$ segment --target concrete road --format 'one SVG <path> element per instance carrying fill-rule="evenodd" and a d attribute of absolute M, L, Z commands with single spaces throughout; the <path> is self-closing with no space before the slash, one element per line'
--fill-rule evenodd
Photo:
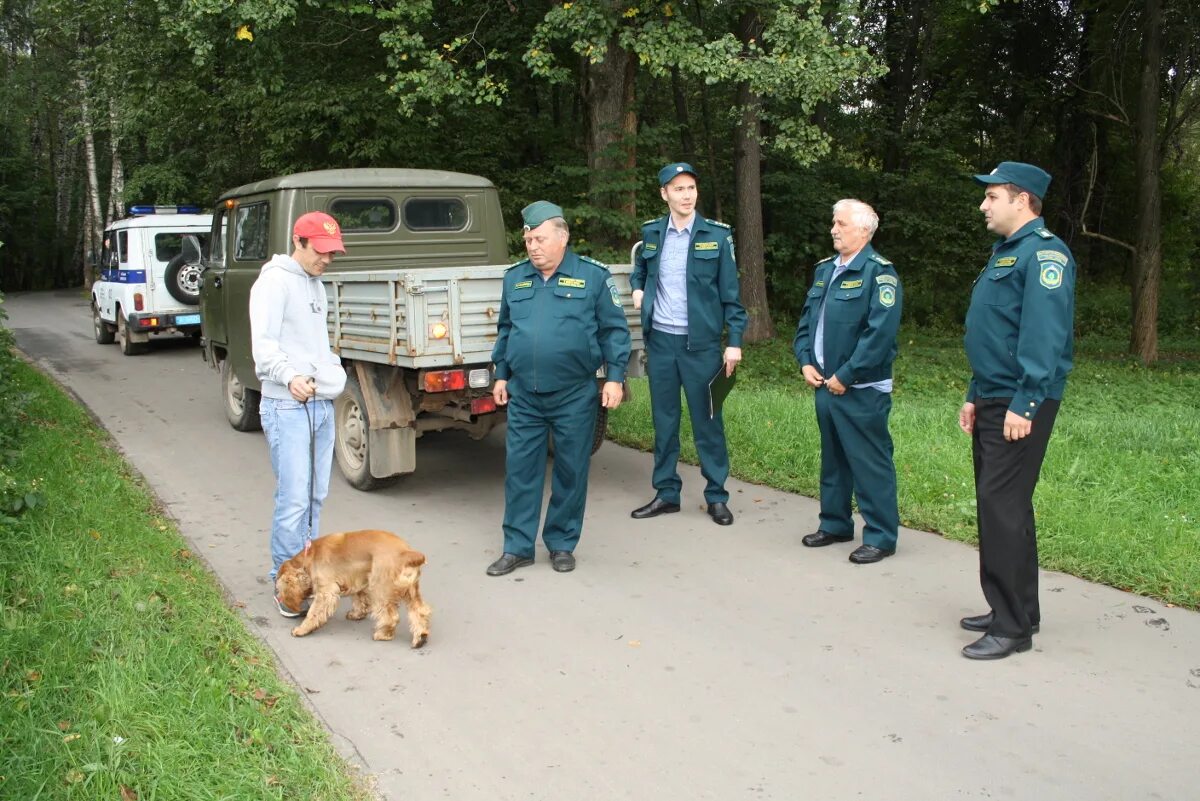
<path fill-rule="evenodd" d="M 703 514 L 699 470 L 686 467 L 684 512 L 650 521 L 632 521 L 628 511 L 650 498 L 650 456 L 606 443 L 594 459 L 586 525 L 574 574 L 554 574 L 542 550 L 535 565 L 498 580 L 483 573 L 501 545 L 503 437 L 474 442 L 459 434 L 428 435 L 418 443 L 418 471 L 390 490 L 360 494 L 335 476 L 323 521 L 325 533 L 371 526 L 396 530 L 430 556 L 422 587 L 434 611 L 431 643 L 422 651 L 370 640 L 370 625 L 338 618 L 305 640 L 290 637 L 291 623 L 275 614 L 264 578 L 273 483 L 262 435 L 237 433 L 223 420 L 217 376 L 185 340 L 156 342 L 148 355 L 130 358 L 92 341 L 86 297 L 73 292 L 11 295 L 5 303 L 20 348 L 88 405 L 145 477 L 284 667 L 348 756 L 375 777 L 386 799 L 509 799 L 681 801 L 699 799 L 1200 799 L 1200 615 L 1060 574 L 1042 573 L 1043 625 L 1032 652 L 994 663 L 969 662 L 958 651 L 973 637 L 956 626 L 959 616 L 983 611 L 975 550 L 928 533 L 904 530 L 897 555 L 876 566 L 854 566 L 845 559 L 851 546 L 804 550 L 798 539 L 816 527 L 814 500 L 733 481 L 734 527 L 717 527 Z"/>

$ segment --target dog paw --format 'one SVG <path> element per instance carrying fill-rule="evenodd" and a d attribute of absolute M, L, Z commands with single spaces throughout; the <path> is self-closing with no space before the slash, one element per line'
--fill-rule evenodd
<path fill-rule="evenodd" d="M 413 650 L 423 647 L 427 643 L 428 637 L 428 633 L 421 633 L 413 638 L 412 645 Z"/>
<path fill-rule="evenodd" d="M 346 619 L 352 621 L 358 621 L 363 619 L 367 617 L 367 612 L 356 613 L 352 610 L 346 614 Z"/>
<path fill-rule="evenodd" d="M 296 626 L 291 631 L 292 636 L 297 637 L 301 637 L 305 636 L 308 632 L 304 630 L 302 626 Z"/>
<path fill-rule="evenodd" d="M 373 639 L 377 641 L 389 641 L 393 639 L 394 633 L 392 632 L 385 632 L 376 630 L 373 635 Z"/>

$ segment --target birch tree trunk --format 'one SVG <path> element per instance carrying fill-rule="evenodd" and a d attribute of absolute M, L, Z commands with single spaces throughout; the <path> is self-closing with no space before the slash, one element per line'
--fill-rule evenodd
<path fill-rule="evenodd" d="M 120 154 L 120 136 L 116 106 L 114 101 L 110 100 L 109 105 L 109 124 L 111 159 L 112 165 L 109 191 L 109 200 L 105 222 L 105 228 L 124 213 L 124 180 L 123 165 Z"/>
<path fill-rule="evenodd" d="M 87 177 L 88 213 L 85 217 L 85 252 L 99 255 L 102 230 L 100 226 L 103 216 L 101 209 L 94 135 L 89 98 L 89 84 L 86 77 L 80 73 L 77 82 L 80 92 L 80 123 L 84 136 L 84 150 L 86 162 Z M 95 279 L 94 265 L 88 263 L 85 268 L 85 283 L 89 289 Z"/>

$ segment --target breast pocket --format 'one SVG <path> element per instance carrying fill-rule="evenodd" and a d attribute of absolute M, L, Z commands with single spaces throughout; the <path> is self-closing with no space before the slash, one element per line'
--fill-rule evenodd
<path fill-rule="evenodd" d="M 863 303 L 862 298 L 865 290 L 862 286 L 854 289 L 840 290 L 835 290 L 827 305 L 826 311 L 827 317 L 835 321 L 855 321 L 862 316 Z"/>
<path fill-rule="evenodd" d="M 553 304 L 553 316 L 561 318 L 576 318 L 582 316 L 590 307 L 588 301 L 588 290 L 579 288 L 558 286 L 554 290 L 555 300 Z"/>
<path fill-rule="evenodd" d="M 714 276 L 717 272 L 718 266 L 719 249 L 712 249 L 710 250 L 694 250 L 694 260 L 693 264 L 694 272 L 697 276 L 708 277 Z"/>
<path fill-rule="evenodd" d="M 526 318 L 532 313 L 534 290 L 529 289 L 511 292 L 508 299 L 510 317 L 515 320 Z"/>
<path fill-rule="evenodd" d="M 1014 275 L 1015 267 L 1006 268 L 994 268 L 987 271 L 979 283 L 980 300 L 988 305 L 1003 306 L 1013 305 L 1019 301 L 1020 289 L 1018 285 L 1018 276 Z"/>

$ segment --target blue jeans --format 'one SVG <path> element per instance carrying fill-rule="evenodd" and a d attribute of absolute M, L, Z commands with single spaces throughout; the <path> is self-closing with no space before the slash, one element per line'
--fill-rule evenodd
<path fill-rule="evenodd" d="M 272 583 L 280 566 L 303 549 L 307 538 L 319 536 L 319 517 L 322 504 L 328 492 L 334 441 L 333 402 L 326 400 L 311 400 L 306 405 L 291 399 L 284 400 L 261 397 L 260 415 L 270 454 L 272 468 L 277 481 L 270 544 L 272 567 L 269 576 Z M 312 525 L 309 529 L 310 490 L 312 502 Z M 315 435 L 310 434 L 310 425 L 315 429 Z"/>

